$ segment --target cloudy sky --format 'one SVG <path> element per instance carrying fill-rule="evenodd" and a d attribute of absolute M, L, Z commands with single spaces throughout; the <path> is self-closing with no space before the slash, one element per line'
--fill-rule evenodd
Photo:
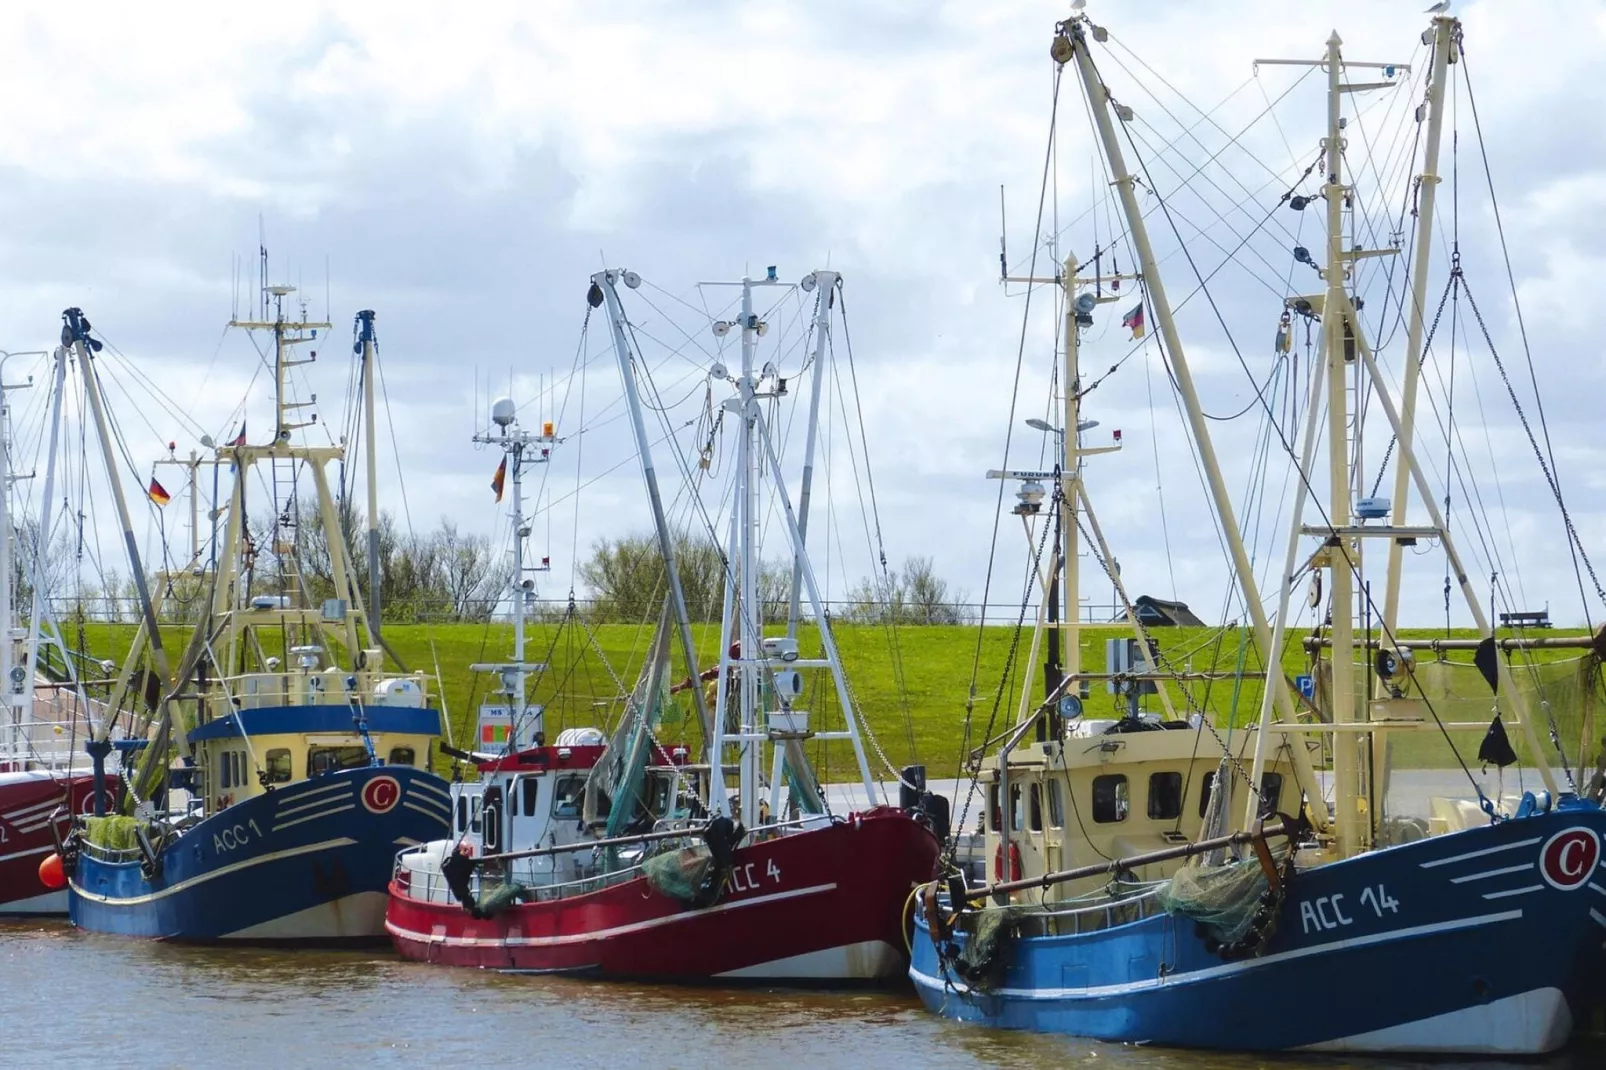
<path fill-rule="evenodd" d="M 249 295 L 261 225 L 277 280 L 299 284 L 337 339 L 300 381 L 327 423 L 340 424 L 352 313 L 376 308 L 407 513 L 423 529 L 445 516 L 487 533 L 501 524 L 487 485 L 495 460 L 470 444 L 490 393 L 514 392 L 532 420 L 561 408 L 566 441 L 542 492 L 554 574 L 543 593 L 561 597 L 577 545 L 648 525 L 601 323 L 582 338 L 588 276 L 605 264 L 633 268 L 649 280 L 629 307 L 665 402 L 684 402 L 670 426 L 695 418 L 718 347 L 700 313 L 730 296 L 696 286 L 776 265 L 786 281 L 826 264 L 843 274 L 859 390 L 886 549 L 893 562 L 921 554 L 975 600 L 986 584 L 998 486 L 979 477 L 1004 463 L 1018 353 L 1025 352 L 1009 463 L 1036 464 L 1043 438 L 1017 422 L 1045 412 L 1055 326 L 1050 292 L 1036 291 L 1023 335 L 1024 286 L 999 286 L 1000 185 L 1006 189 L 1011 269 L 1110 244 L 1113 222 L 1077 84 L 1065 79 L 1050 199 L 1033 239 L 1053 100 L 1048 46 L 1061 4 L 854 3 L 277 4 L 272 7 L 11 3 L 0 21 L 0 202 L 0 346 L 17 351 L 54 345 L 62 307 L 81 306 L 126 360 L 115 387 L 140 483 L 165 444 L 230 433 L 246 388 L 251 427 L 271 419 L 254 349 L 221 327 Z M 1423 3 L 1091 3 L 1087 12 L 1112 33 L 1097 59 L 1116 96 L 1137 113 L 1130 132 L 1173 216 L 1145 201 L 1174 304 L 1254 231 L 1208 288 L 1185 305 L 1178 317 L 1207 412 L 1248 416 L 1214 424 L 1229 482 L 1244 506 L 1264 428 L 1234 342 L 1258 383 L 1268 375 L 1282 296 L 1320 286 L 1290 253 L 1296 243 L 1321 253 L 1319 209 L 1274 215 L 1278 198 L 1316 156 L 1323 115 L 1319 81 L 1254 59 L 1317 56 L 1335 26 L 1351 59 L 1422 63 Z M 1606 46 L 1606 4 L 1460 3 L 1470 74 L 1562 484 L 1586 547 L 1606 565 L 1597 420 L 1602 314 L 1592 283 L 1605 245 L 1606 159 L 1585 117 L 1606 105 L 1595 71 Z M 1133 591 L 1179 597 L 1214 619 L 1228 615 L 1226 573 L 1160 354 L 1141 348 L 1086 401 L 1096 444 L 1121 427 L 1125 451 L 1092 463 L 1089 486 Z M 1472 318 L 1462 306 L 1454 404 L 1466 476 L 1482 486 L 1489 534 L 1463 536 L 1482 589 L 1496 553 L 1513 601 L 1581 623 L 1584 613 L 1557 514 Z M 1457 199 L 1466 277 L 1531 416 L 1535 408 L 1467 98 L 1456 97 L 1458 198 L 1440 186 L 1441 235 Z M 1354 102 L 1350 158 L 1368 190 L 1367 245 L 1388 239 L 1405 187 L 1420 67 L 1393 89 Z M 843 510 L 829 579 L 835 592 L 869 568 L 846 433 L 858 410 L 838 406 L 831 487 Z M 1282 557 L 1286 459 L 1274 441 L 1255 542 L 1261 566 Z M 1084 367 L 1095 375 L 1127 355 L 1121 300 L 1085 335 Z M 1423 555 L 1406 621 L 1441 622 L 1442 557 Z M 1009 604 L 1020 592 L 1026 540 L 1005 526 L 990 599 Z M 774 358 L 785 373 L 799 366 L 799 333 L 776 330 Z M 1445 405 L 1450 349 L 1441 335 L 1427 379 Z M 1381 316 L 1384 363 L 1400 368 L 1405 332 Z M 391 468 L 381 498 L 400 514 L 402 485 Z M 1444 286 L 1445 238 L 1428 287 L 1433 301 Z M 1375 469 L 1388 436 L 1373 432 L 1365 466 Z M 1281 399 L 1293 362 L 1268 394 Z M 776 307 L 796 318 L 797 294 Z"/>

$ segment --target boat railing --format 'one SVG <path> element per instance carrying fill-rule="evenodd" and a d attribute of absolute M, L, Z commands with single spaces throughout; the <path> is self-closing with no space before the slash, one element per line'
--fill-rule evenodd
<path fill-rule="evenodd" d="M 588 875 L 576 879 L 554 883 L 535 883 L 524 885 L 528 894 L 523 897 L 527 901 L 548 901 L 586 894 L 629 881 L 641 875 L 642 867 L 639 863 L 622 869 Z M 394 874 L 397 888 L 413 899 L 426 902 L 450 903 L 456 900 L 443 874 L 437 871 L 408 869 L 399 858 Z M 503 879 L 490 879 L 487 875 L 475 873 L 470 887 L 478 900 L 489 890 L 506 884 Z"/>
<path fill-rule="evenodd" d="M 36 769 L 67 771 L 76 768 L 89 769 L 89 760 L 81 745 L 92 735 L 88 723 L 74 720 L 50 720 L 11 721 L 0 727 L 0 773 Z"/>
<path fill-rule="evenodd" d="M 116 848 L 95 844 L 85 840 L 80 842 L 80 849 L 83 854 L 100 862 L 111 864 L 123 864 L 140 860 L 141 852 L 138 847 L 130 848 Z"/>

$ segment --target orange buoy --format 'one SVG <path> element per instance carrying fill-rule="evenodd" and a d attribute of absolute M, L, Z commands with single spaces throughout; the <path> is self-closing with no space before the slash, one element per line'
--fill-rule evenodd
<path fill-rule="evenodd" d="M 39 881 L 48 889 L 57 890 L 64 888 L 67 882 L 62 859 L 59 853 L 53 852 L 42 860 L 38 868 Z"/>

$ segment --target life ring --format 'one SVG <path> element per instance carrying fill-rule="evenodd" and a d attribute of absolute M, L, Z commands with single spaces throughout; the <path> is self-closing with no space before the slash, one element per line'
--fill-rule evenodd
<path fill-rule="evenodd" d="M 1020 880 L 1022 875 L 1022 864 L 1020 851 L 1018 845 L 1013 842 L 1009 842 L 1009 870 L 1008 877 L 1004 878 L 1003 851 L 1004 844 L 1001 842 L 995 851 L 993 870 L 995 880 L 1006 880 L 1013 881 Z"/>

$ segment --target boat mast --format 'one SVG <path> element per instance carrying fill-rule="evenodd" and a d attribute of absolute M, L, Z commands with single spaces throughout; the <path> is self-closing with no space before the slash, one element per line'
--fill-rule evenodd
<path fill-rule="evenodd" d="M 1351 335 L 1344 311 L 1348 267 L 1342 246 L 1343 211 L 1350 188 L 1344 183 L 1341 96 L 1344 91 L 1341 39 L 1335 30 L 1327 40 L 1328 122 L 1324 143 L 1327 250 L 1323 275 L 1326 287 L 1322 316 L 1328 410 L 1329 524 L 1340 531 L 1350 526 L 1352 479 L 1349 457 L 1349 416 L 1346 387 L 1346 338 Z M 1331 702 L 1334 719 L 1369 720 L 1369 711 L 1356 705 L 1354 658 L 1354 592 L 1361 552 L 1359 540 L 1341 534 L 1328 556 L 1330 572 Z M 1366 764 L 1359 756 L 1370 747 L 1370 735 L 1334 733 L 1332 745 L 1336 828 L 1340 850 L 1346 856 L 1371 845 L 1371 823 L 1359 804 L 1367 797 Z"/>
<path fill-rule="evenodd" d="M 512 482 L 511 525 L 513 536 L 513 578 L 511 589 L 514 632 L 513 661 L 509 664 L 474 664 L 471 671 L 499 673 L 505 694 L 511 699 L 513 731 L 510 735 L 510 748 L 517 746 L 518 727 L 527 713 L 527 682 L 531 674 L 546 671 L 546 663 L 531 663 L 526 661 L 526 572 L 535 571 L 524 564 L 524 542 L 531 529 L 525 520 L 522 481 L 525 462 L 545 463 L 550 457 L 550 445 L 556 441 L 550 425 L 544 425 L 542 435 L 534 435 L 518 425 L 516 404 L 509 398 L 500 398 L 493 404 L 492 419 L 499 429 L 498 433 L 476 434 L 472 441 L 499 446 L 512 469 L 507 473 Z M 538 746 L 544 739 L 544 725 L 538 707 L 532 727 Z"/>
<path fill-rule="evenodd" d="M 74 350 L 82 369 L 87 395 L 97 431 L 108 481 L 111 488 L 138 597 L 154 665 L 164 688 L 171 688 L 174 683 L 135 537 L 120 474 L 112 449 L 112 443 L 97 376 L 92 361 L 92 354 L 102 349 L 101 343 L 89 337 L 90 323 L 78 307 L 64 310 L 63 342 Z"/>
<path fill-rule="evenodd" d="M 762 514 L 758 503 L 759 473 L 757 381 L 753 362 L 759 335 L 759 320 L 753 310 L 753 280 L 742 279 L 741 330 L 741 372 L 736 384 L 742 432 L 739 442 L 739 461 L 736 492 L 740 505 L 738 546 L 731 548 L 739 563 L 740 596 L 736 625 L 741 644 L 741 655 L 738 659 L 740 756 L 739 775 L 742 825 L 755 829 L 759 823 L 758 787 L 761 761 L 760 737 L 757 716 L 760 704 L 758 673 L 763 609 L 758 599 L 757 558 Z M 715 784 L 721 780 L 718 771 L 721 762 L 716 758 Z M 799 559 L 803 549 L 798 545 L 794 550 Z"/>
<path fill-rule="evenodd" d="M 369 631 L 377 640 L 381 634 L 381 592 L 375 410 L 376 338 L 374 310 L 362 310 L 357 313 L 358 337 L 362 360 L 367 506 L 367 552 L 369 595 Z"/>
<path fill-rule="evenodd" d="M 806 540 L 808 526 L 820 403 L 826 377 L 825 364 L 829 351 L 830 331 L 830 315 L 840 275 L 830 270 L 819 270 L 805 277 L 803 284 L 806 290 L 811 284 L 818 287 L 815 323 L 816 343 L 813 358 L 814 375 L 812 383 L 798 509 L 798 524 L 801 537 Z M 794 555 L 787 623 L 787 637 L 796 640 L 802 584 L 802 555 L 805 549 L 800 544 Z"/>
<path fill-rule="evenodd" d="M 43 564 L 49 551 L 57 456 L 60 436 L 60 424 L 67 359 L 66 350 L 59 347 L 52 356 L 51 420 L 44 481 L 41 494 L 37 541 L 33 558 L 34 565 L 33 592 L 25 659 L 24 663 L 30 675 L 36 670 L 43 618 L 51 613 L 43 586 L 45 571 Z M 34 690 L 29 682 L 22 697 L 24 709 L 31 708 Z M 61 650 L 71 678 L 76 685 L 78 679 L 63 643 Z M 52 627 L 60 643 L 59 630 L 52 619 Z M 6 534 L 8 538 L 12 529 L 7 521 Z M 4 447 L 9 456 L 9 438 Z M 83 707 L 87 716 L 87 704 Z"/>
<path fill-rule="evenodd" d="M 1424 333 L 1427 277 L 1431 261 L 1433 223 L 1437 187 L 1441 180 L 1438 169 L 1443 123 L 1443 101 L 1447 71 L 1452 49 L 1461 32 L 1458 18 L 1441 14 L 1432 19 L 1433 54 L 1427 102 L 1427 128 L 1422 169 L 1418 176 L 1417 231 L 1411 271 L 1411 290 L 1405 363 L 1402 378 L 1399 449 L 1409 450 L 1413 448 L 1414 419 Z M 1390 541 L 1382 629 L 1386 640 L 1394 636 L 1397 623 L 1404 547 L 1399 540 Z M 1410 474 L 1408 464 L 1398 463 L 1395 469 L 1392 523 L 1406 524 Z"/>
<path fill-rule="evenodd" d="M 628 288 L 639 286 L 641 278 L 633 272 L 609 270 L 593 274 L 587 300 L 591 307 L 606 306 L 644 480 L 646 485 L 660 553 L 665 565 L 672 606 L 687 673 L 694 682 L 698 677 L 697 659 L 689 618 L 672 539 L 663 506 L 650 446 L 646 433 L 634 371 L 632 352 L 627 340 L 625 318 L 616 290 L 616 280 L 622 276 Z M 698 686 L 689 688 L 703 729 L 705 742 L 711 749 L 717 729 Z M 720 758 L 715 750 L 711 759 L 717 776 Z M 716 804 L 711 792 L 710 805 Z"/>
<path fill-rule="evenodd" d="M 1054 42 L 1053 55 L 1060 64 L 1074 58 L 1133 240 L 1145 286 L 1162 335 L 1207 482 L 1259 648 L 1270 651 L 1271 629 L 1217 457 L 1136 196 L 1133 175 L 1128 171 L 1110 113 L 1113 103 L 1093 64 L 1088 44 L 1085 15 L 1061 23 L 1061 36 Z M 1317 804 L 1318 781 L 1308 754 L 1301 746 L 1291 749 L 1301 788 L 1312 800 L 1308 815 L 1317 828 L 1326 828 L 1327 818 L 1324 807 Z M 1267 686 L 1274 690 L 1276 706 L 1283 720 L 1294 720 L 1295 711 L 1284 678 L 1276 663 L 1268 660 Z"/>

